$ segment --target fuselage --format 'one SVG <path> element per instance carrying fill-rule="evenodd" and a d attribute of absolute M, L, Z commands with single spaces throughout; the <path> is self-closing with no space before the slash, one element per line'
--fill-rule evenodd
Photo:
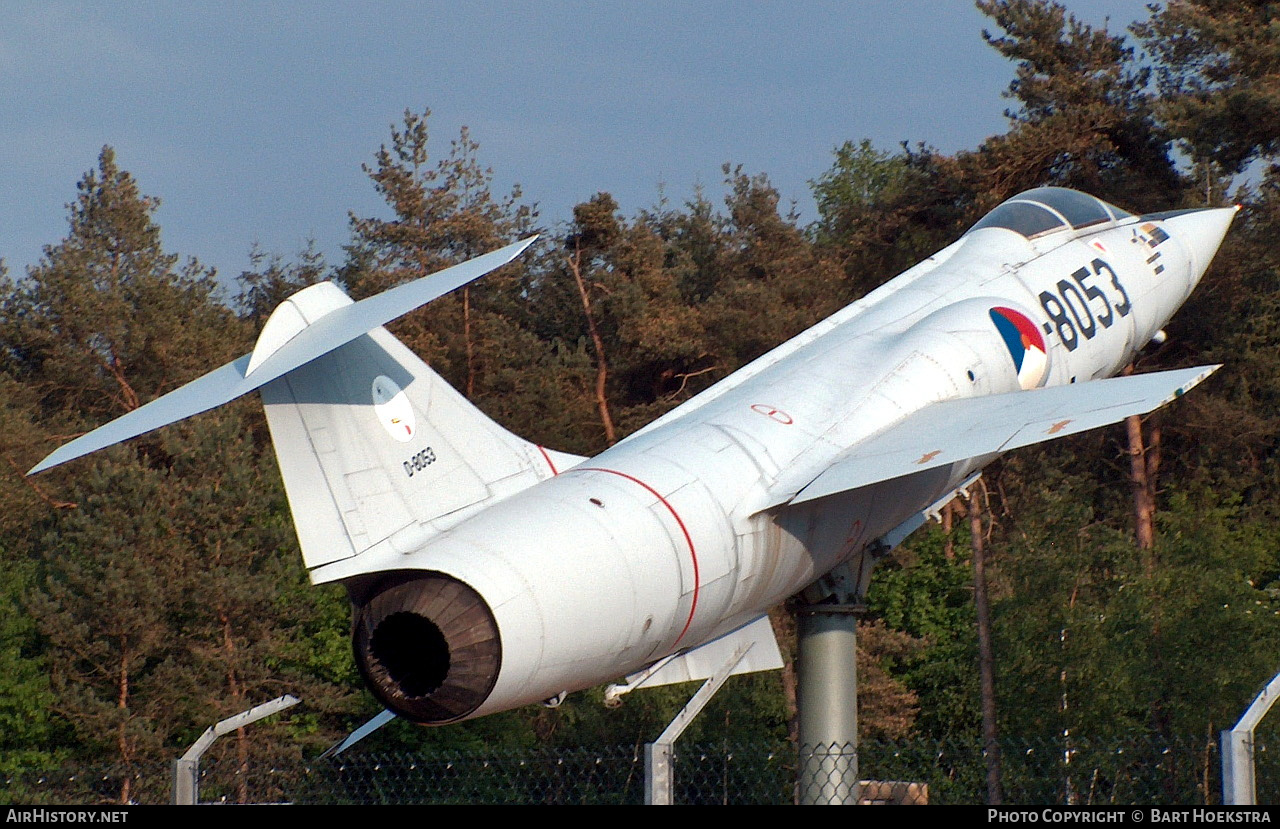
<path fill-rule="evenodd" d="M 437 718 L 408 711 L 416 720 L 448 721 L 490 713 L 607 681 L 737 628 L 795 593 L 920 511 L 994 457 L 977 457 L 791 506 L 778 507 L 779 495 L 798 492 L 843 452 L 933 402 L 1095 380 L 1117 374 L 1168 320 L 1199 280 L 1230 219 L 1221 210 L 1135 218 L 1078 193 L 1064 206 L 1038 205 L 1061 219 L 1073 209 L 1097 214 L 1064 218 L 1058 226 L 1015 203 L 1006 221 L 985 221 L 947 248 L 599 455 L 487 508 L 427 541 L 420 549 L 385 562 L 386 570 L 427 572 L 466 586 L 490 614 L 488 627 L 501 652 L 476 670 L 493 672 L 470 699 Z M 1072 191 L 1032 191 L 1048 202 Z"/>

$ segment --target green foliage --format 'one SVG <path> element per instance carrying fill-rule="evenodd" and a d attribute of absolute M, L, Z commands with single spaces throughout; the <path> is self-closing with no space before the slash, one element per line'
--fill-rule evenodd
<path fill-rule="evenodd" d="M 1036 185 L 1054 184 L 1081 189 L 1132 210 L 1160 210 L 1178 202 L 1183 184 L 1168 154 L 1169 141 L 1154 113 L 1148 86 L 1149 69 L 1137 63 L 1125 37 L 1089 27 L 1070 14 L 1063 5 L 1045 0 L 980 0 L 976 5 L 1002 29 L 1004 34 L 983 33 L 984 39 L 1006 58 L 1016 62 L 1016 76 L 1006 94 L 1021 106 L 1006 113 L 1015 123 L 1009 133 L 989 139 L 967 165 L 998 201 Z"/>
<path fill-rule="evenodd" d="M 292 294 L 324 279 L 326 267 L 323 256 L 311 241 L 299 254 L 296 262 L 287 262 L 279 255 L 268 254 L 255 244 L 249 253 L 252 270 L 244 271 L 237 279 L 240 289 L 235 298 L 235 305 L 241 317 L 249 320 L 255 330 L 259 330 L 274 309 Z"/>
<path fill-rule="evenodd" d="M 113 450 L 83 474 L 76 493 L 81 507 L 60 515 L 46 527 L 45 545 L 57 554 L 46 557 L 43 582 L 28 603 L 43 636 L 50 642 L 50 667 L 60 713 L 72 722 L 78 738 L 89 751 L 107 753 L 126 765 L 157 754 L 165 739 L 160 721 L 168 703 L 155 685 L 147 687 L 158 665 L 165 659 L 168 639 L 166 617 L 177 600 L 169 585 L 181 583 L 186 563 L 173 547 L 172 496 L 158 471 L 137 472 L 127 458 L 127 450 Z"/>
<path fill-rule="evenodd" d="M 820 218 L 819 227 L 831 224 L 840 210 L 856 206 L 869 209 L 892 198 L 903 184 L 908 174 L 906 159 L 902 156 L 876 150 L 868 139 L 863 139 L 857 146 L 849 140 L 835 150 L 835 161 L 831 169 L 811 183 Z"/>
<path fill-rule="evenodd" d="M 50 683 L 46 662 L 41 653 L 35 622 L 29 615 L 21 612 L 23 601 L 35 581 L 34 569 L 29 562 L 15 561 L 0 548 L 0 559 L 9 564 L 0 573 L 0 603 L 9 610 L 0 617 L 0 774 L 10 774 L 22 768 L 52 766 L 65 759 L 66 723 L 54 714 L 56 698 Z"/>
<path fill-rule="evenodd" d="M 249 329 L 224 306 L 212 274 L 162 251 L 154 206 L 106 148 L 96 169 L 86 174 L 71 209 L 69 235 L 21 280 L 0 285 L 0 387 L 8 391 L 0 415 L 6 426 L 3 449 L 13 473 L 2 484 L 11 507 L 0 529 L 8 576 L 4 584 L 21 614 L 3 629 L 4 658 L 19 660 L 7 675 L 6 716 L 25 720 L 10 731 L 24 741 L 5 757 L 109 757 L 132 768 L 168 755 L 217 719 L 290 690 L 310 697 L 315 710 L 340 713 L 345 692 L 309 678 L 321 633 L 346 613 L 305 586 L 277 473 L 267 451 L 261 413 L 242 403 L 26 482 L 19 474 L 58 441 L 65 428 L 86 428 L 129 410 L 248 348 Z M 277 746 L 297 754 L 299 742 L 273 743 L 264 728 L 248 753 L 270 757 Z M 129 798 L 127 777 L 114 797 Z M 309 609 L 284 621 L 281 610 Z"/>
<path fill-rule="evenodd" d="M 778 194 L 764 175 L 749 176 L 739 167 L 724 165 L 727 213 L 722 232 L 717 291 L 702 305 L 703 325 L 710 339 L 708 347 L 720 365 L 731 371 L 833 313 L 849 299 L 841 274 L 836 264 L 806 242 L 805 234 L 795 225 L 795 217 L 780 215 Z M 762 317 L 768 318 L 768 326 L 761 323 Z"/>
<path fill-rule="evenodd" d="M 451 145 L 449 154 L 432 165 L 428 147 L 427 111 L 421 114 L 406 110 L 401 127 L 392 127 L 391 144 L 380 147 L 373 165 L 363 169 L 393 212 L 391 219 L 350 215 L 352 238 L 348 260 L 338 271 L 339 280 L 357 300 L 465 260 L 534 232 L 535 211 L 522 203 L 519 187 L 503 199 L 495 199 L 490 190 L 492 171 L 482 166 L 477 157 L 478 146 L 465 128 Z M 446 379 L 484 407 L 489 399 L 487 379 L 513 347 L 508 341 L 514 327 L 509 320 L 520 302 L 519 261 L 477 284 L 443 298 L 397 321 L 390 329 L 435 367 Z"/>
<path fill-rule="evenodd" d="M 118 167 L 110 147 L 102 150 L 97 169 L 86 173 L 70 206 L 70 233 L 59 245 L 46 247 L 43 260 L 20 281 L 4 283 L 5 293 L 0 299 L 0 368 L 35 391 L 42 415 L 56 418 L 64 425 L 80 427 L 135 409 L 151 394 L 170 390 L 203 373 L 209 362 L 230 359 L 246 333 L 228 309 L 219 304 L 220 292 L 213 275 L 192 259 L 178 269 L 178 257 L 162 251 L 159 228 L 151 219 L 159 201 L 140 194 L 133 178 Z"/>
<path fill-rule="evenodd" d="M 1152 551 L 1139 551 L 1125 534 L 1081 517 L 1077 494 L 1065 489 L 1052 499 L 1018 506 L 1018 528 L 1001 570 L 1011 595 L 1001 604 L 1001 639 L 1007 643 L 1002 679 L 1008 699 L 1004 708 L 1014 734 L 1075 734 L 1108 739 L 1135 733 L 1192 734 L 1228 727 L 1275 668 L 1271 656 L 1280 627 L 1275 605 L 1276 527 L 1207 492 L 1172 494 L 1168 510 L 1161 512 L 1157 548 Z"/>
<path fill-rule="evenodd" d="M 915 728 L 937 737 L 977 736 L 980 719 L 977 686 L 977 652 L 971 566 L 966 557 L 946 554 L 946 535 L 937 525 L 930 525 L 916 534 L 875 572 L 868 595 L 868 610 L 892 629 L 904 631 L 923 640 L 925 647 L 888 668 L 891 675 L 899 677 L 918 697 L 920 714 Z M 967 533 L 955 531 L 957 549 L 967 546 Z"/>

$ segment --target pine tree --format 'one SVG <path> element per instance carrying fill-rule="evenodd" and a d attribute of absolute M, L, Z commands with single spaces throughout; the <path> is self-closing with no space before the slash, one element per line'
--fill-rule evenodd
<path fill-rule="evenodd" d="M 702 325 L 708 333 L 708 347 L 718 364 L 731 371 L 833 313 L 850 298 L 838 266 L 814 249 L 796 223 L 796 214 L 781 215 L 778 194 L 764 175 L 750 176 L 739 167 L 725 165 L 727 218 L 721 243 L 720 274 L 715 293 L 701 306 Z"/>
<path fill-rule="evenodd" d="M 254 330 L 259 330 L 278 305 L 294 293 L 324 279 L 326 268 L 323 254 L 318 251 L 312 240 L 298 255 L 295 262 L 286 262 L 282 256 L 268 254 L 256 245 L 250 251 L 251 270 L 244 271 L 236 278 L 240 289 L 235 298 L 235 304 L 241 317 L 248 320 Z"/>
<path fill-rule="evenodd" d="M 250 349 L 250 329 L 222 305 L 213 273 L 164 251 L 153 215 L 157 201 L 142 195 L 108 148 L 82 182 L 70 212 L 70 233 L 18 282 L 5 281 L 0 299 L 0 387 L 14 391 L 0 409 L 9 468 L 3 484 L 16 508 L 0 526 L 9 572 L 26 576 L 21 607 L 30 619 L 4 631 L 49 670 L 52 700 L 42 728 L 64 728 L 69 754 L 113 762 L 126 771 L 114 796 L 123 802 L 137 797 L 134 771 L 164 759 L 218 718 L 289 690 L 307 693 L 323 711 L 348 706 L 342 694 L 305 676 L 317 667 L 315 639 L 330 635 L 317 617 L 333 611 L 316 598 L 298 599 L 305 586 L 273 461 L 266 457 L 261 414 L 251 402 L 190 420 L 29 480 L 20 474 L 74 429 L 86 429 L 137 406 Z M 242 739 L 233 742 L 241 757 L 281 755 L 262 729 L 251 747 Z M 287 622 L 282 613 L 306 608 Z M 278 288 L 266 279 L 253 287 Z"/>
<path fill-rule="evenodd" d="M 97 169 L 89 171 L 79 183 L 76 200 L 69 205 L 70 230 L 63 242 L 46 248 L 42 260 L 20 281 L 8 283 L 0 305 L 0 369 L 35 389 L 42 416 L 57 412 L 65 427 L 82 428 L 136 408 L 151 397 L 178 387 L 212 366 L 234 357 L 245 336 L 230 311 L 219 303 L 220 293 L 213 271 L 202 268 L 194 258 L 178 268 L 178 256 L 165 253 L 160 243 L 160 228 L 152 219 L 159 200 L 140 194 L 133 176 L 117 167 L 113 149 L 103 148 Z M 221 336 L 208 336 L 212 328 Z"/>
<path fill-rule="evenodd" d="M 533 232 L 534 211 L 522 203 L 518 186 L 505 199 L 495 199 L 491 191 L 492 171 L 478 163 L 478 146 L 465 127 L 447 155 L 432 166 L 428 148 L 428 110 L 421 114 L 406 110 L 401 128 L 393 126 L 390 145 L 383 145 L 365 171 L 395 216 L 389 220 L 351 215 L 352 242 L 340 277 L 357 300 L 490 251 Z M 522 288 L 514 275 L 523 266 L 519 262 L 404 318 L 392 330 L 472 400 L 485 397 L 487 373 L 500 364 L 505 337 L 494 340 L 495 329 L 510 328 L 502 323 L 517 314 Z"/>
<path fill-rule="evenodd" d="M 1152 18 L 1133 29 L 1157 62 L 1161 94 L 1159 114 L 1172 133 L 1185 142 L 1194 159 L 1210 162 L 1227 174 L 1239 172 L 1255 158 L 1273 160 L 1280 151 L 1280 103 L 1275 92 L 1280 81 L 1280 43 L 1275 36 L 1275 27 L 1280 21 L 1280 12 L 1274 4 L 1257 0 L 1186 0 L 1152 7 Z"/>
<path fill-rule="evenodd" d="M 1125 37 L 1086 25 L 1053 0 L 979 0 L 977 7 L 1004 31 L 1000 35 L 984 31 L 984 39 L 1003 56 L 1016 62 L 1016 76 L 1006 94 L 1019 105 L 1006 113 L 1015 123 L 1010 133 L 990 139 L 966 159 L 977 192 L 988 192 L 991 204 L 1031 187 L 1054 184 L 1083 190 L 1133 210 L 1163 210 L 1180 201 L 1184 185 L 1169 155 L 1169 139 L 1156 120 L 1148 87 L 1149 69 L 1138 64 Z"/>

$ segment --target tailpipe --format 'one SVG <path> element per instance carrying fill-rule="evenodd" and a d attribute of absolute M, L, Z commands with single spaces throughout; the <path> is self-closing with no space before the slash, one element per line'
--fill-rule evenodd
<path fill-rule="evenodd" d="M 413 572 L 394 574 L 378 584 L 354 610 L 353 646 L 358 669 L 373 693 L 391 711 L 414 722 L 433 725 L 449 723 L 468 717 L 482 705 L 496 684 L 501 664 L 501 640 L 494 615 L 482 597 L 473 589 L 459 580 L 439 573 Z"/>

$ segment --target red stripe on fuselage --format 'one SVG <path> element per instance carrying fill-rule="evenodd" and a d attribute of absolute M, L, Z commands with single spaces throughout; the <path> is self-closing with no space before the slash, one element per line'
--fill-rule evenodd
<path fill-rule="evenodd" d="M 545 448 L 538 444 L 537 447 L 548 464 L 554 476 L 559 474 L 555 465 Z"/>
<path fill-rule="evenodd" d="M 635 483 L 642 487 L 661 502 L 672 515 L 684 535 L 691 556 L 694 582 L 691 606 L 688 617 L 680 634 L 672 644 L 672 648 L 681 641 L 689 629 L 693 620 L 697 605 L 699 592 L 699 569 L 697 557 L 693 542 L 689 532 L 682 519 L 670 503 L 661 494 L 648 484 L 629 474 L 616 470 L 604 468 L 587 468 L 575 467 L 573 471 L 597 471 L 617 475 Z"/>

